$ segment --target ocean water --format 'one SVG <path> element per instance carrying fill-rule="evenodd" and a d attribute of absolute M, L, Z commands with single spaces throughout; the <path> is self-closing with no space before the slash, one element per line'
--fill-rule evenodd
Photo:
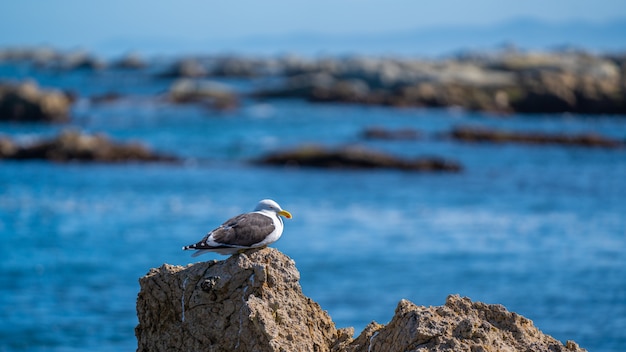
<path fill-rule="evenodd" d="M 118 351 L 135 349 L 137 279 L 164 263 L 184 265 L 199 260 L 224 259 L 219 254 L 193 258 L 180 247 L 194 242 L 230 216 L 250 210 L 260 198 L 272 197 L 295 216 L 286 222 L 284 235 L 274 246 L 295 260 L 304 292 L 329 312 L 338 327 L 354 326 L 357 333 L 372 320 L 388 323 L 400 298 L 422 305 L 443 305 L 448 294 L 459 294 L 477 301 L 500 304 L 532 320 L 539 329 L 564 342 L 571 339 L 591 351 L 626 351 L 626 151 L 546 146 L 464 144 L 437 137 L 460 123 L 528 131 L 595 132 L 621 139 L 626 138 L 626 117 L 560 115 L 499 117 L 455 110 L 402 109 L 342 105 L 318 105 L 295 101 L 243 101 L 240 109 L 220 113 L 197 106 L 173 106 L 161 99 L 171 81 L 157 80 L 146 73 L 37 71 L 22 66 L 0 66 L 0 77 L 22 79 L 30 76 L 45 86 L 74 90 L 79 94 L 70 125 L 53 125 L 0 123 L 0 133 L 25 142 L 54 134 L 68 126 L 90 132 L 103 132 L 118 141 L 139 141 L 156 150 L 187 158 L 183 165 L 155 164 L 129 164 L 121 165 L 0 161 L 0 351 Z M 408 157 L 435 155 L 460 161 L 466 169 L 459 174 L 260 167 L 247 161 L 270 151 L 297 146 L 304 142 L 333 146 L 358 144 Z M 424 137 L 417 141 L 364 141 L 358 136 L 368 126 L 419 129 Z M 87 98 L 112 91 L 126 94 L 122 100 L 96 105 Z M 222 80 L 236 89 L 248 90 L 260 82 Z"/>

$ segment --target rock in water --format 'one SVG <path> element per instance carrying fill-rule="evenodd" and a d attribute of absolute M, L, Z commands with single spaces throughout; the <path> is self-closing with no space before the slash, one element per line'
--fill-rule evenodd
<path fill-rule="evenodd" d="M 26 81 L 21 83 L 0 83 L 0 120 L 4 121 L 23 122 L 68 122 L 72 101 L 67 95 L 60 91 L 52 89 L 41 89 L 38 84 L 32 81 Z"/>
<path fill-rule="evenodd" d="M 386 326 L 371 322 L 357 338 L 353 340 L 354 328 L 336 329 L 329 315 L 315 302 L 303 295 L 299 282 L 300 275 L 291 259 L 275 249 L 265 248 L 234 255 L 223 261 L 200 262 L 183 267 L 164 264 L 140 279 L 141 290 L 137 300 L 138 325 L 135 331 L 138 342 L 138 352 L 181 351 L 308 351 L 325 352 L 416 351 L 500 351 L 585 352 L 573 340 L 564 344 L 537 329 L 531 321 L 498 305 L 489 305 L 451 294 L 443 306 L 429 307 L 418 306 L 406 300 L 400 301 L 393 318 Z"/>
<path fill-rule="evenodd" d="M 585 351 L 572 341 L 567 341 L 566 345 L 537 329 L 531 321 L 515 313 L 507 311 L 502 305 L 491 305 L 479 302 L 473 302 L 468 298 L 462 298 L 457 295 L 449 295 L 444 306 L 428 307 L 418 306 L 406 300 L 401 300 L 391 321 L 385 326 L 374 323 L 370 323 L 360 336 L 341 350 L 353 352 L 378 351 L 412 351 L 416 352 L 471 351 L 529 351 L 562 352 Z"/>
<path fill-rule="evenodd" d="M 141 290 L 136 301 L 139 324 L 136 329 L 139 351 L 329 351 L 337 336 L 337 331 L 329 315 L 315 302 L 303 295 L 299 283 L 299 274 L 292 260 L 275 249 L 267 248 L 259 250 L 252 250 L 239 255 L 234 255 L 223 261 L 200 262 L 186 267 L 166 265 L 152 270 L 140 280 Z"/>

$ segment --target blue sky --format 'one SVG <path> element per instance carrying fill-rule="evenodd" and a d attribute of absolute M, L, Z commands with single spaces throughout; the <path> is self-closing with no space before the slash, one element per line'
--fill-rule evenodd
<path fill-rule="evenodd" d="M 487 26 L 522 17 L 552 22 L 579 20 L 600 23 L 614 19 L 626 17 L 626 0 L 514 0 L 444 0 L 434 1 L 400 0 L 377 1 L 371 0 L 234 0 L 228 1 L 184 0 L 20 0 L 3 2 L 0 6 L 0 46 L 12 46 L 45 44 L 63 48 L 82 47 L 91 49 L 109 46 L 129 40 L 133 42 L 165 40 L 169 43 L 205 43 L 211 40 L 223 41 L 262 36 L 273 36 L 297 33 L 337 34 L 342 35 L 349 34 L 393 32 L 424 28 L 468 25 Z"/>

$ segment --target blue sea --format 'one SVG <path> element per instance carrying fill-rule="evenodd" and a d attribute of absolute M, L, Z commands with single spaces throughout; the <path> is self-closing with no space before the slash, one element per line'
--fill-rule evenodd
<path fill-rule="evenodd" d="M 273 245 L 296 261 L 304 293 L 328 311 L 338 327 L 354 326 L 357 334 L 371 321 L 389 322 L 400 299 L 427 306 L 444 304 L 447 294 L 459 294 L 485 303 L 499 304 L 532 320 L 539 329 L 561 341 L 574 340 L 589 351 L 626 351 L 626 150 L 589 149 L 580 147 L 474 144 L 461 143 L 437 137 L 457 125 L 488 126 L 511 130 L 575 133 L 592 132 L 620 139 L 626 138 L 626 116 L 535 115 L 502 117 L 452 109 L 404 109 L 308 103 L 304 101 L 243 99 L 241 108 L 220 113 L 195 105 L 171 105 L 162 98 L 172 81 L 155 79 L 149 72 L 91 71 L 57 72 L 4 63 L 0 68 L 1 79 L 35 79 L 41 86 L 68 89 L 78 94 L 69 125 L 0 123 L 0 134 L 25 143 L 54 135 L 68 127 L 92 133 L 101 132 L 119 142 L 138 141 L 157 151 L 185 157 L 184 164 L 97 164 L 0 161 L 0 351 L 131 351 L 135 349 L 136 299 L 139 289 L 138 278 L 164 263 L 183 265 L 200 260 L 225 259 L 217 254 L 193 258 L 180 247 L 195 242 L 232 215 L 251 210 L 261 198 L 273 198 L 295 216 L 285 224 L 284 236 Z M 464 164 L 462 173 L 416 173 L 400 171 L 334 170 L 254 166 L 249 159 L 308 142 L 327 146 L 360 145 L 406 157 L 441 156 Z M 416 141 L 364 141 L 359 134 L 370 126 L 418 129 L 424 137 Z M 223 83 L 245 93 L 264 82 L 222 79 Z M 110 92 L 122 93 L 123 99 L 97 105 L 88 98 Z"/>

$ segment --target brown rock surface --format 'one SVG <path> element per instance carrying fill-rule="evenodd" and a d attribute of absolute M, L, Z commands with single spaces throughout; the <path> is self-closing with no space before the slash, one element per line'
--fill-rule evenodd
<path fill-rule="evenodd" d="M 27 145 L 19 145 L 8 139 L 0 138 L 0 159 L 23 160 L 48 160 L 58 162 L 78 161 L 83 162 L 173 162 L 178 160 L 174 157 L 155 153 L 139 143 L 119 143 L 111 141 L 106 135 L 101 134 L 91 135 L 72 130 L 66 130 L 53 138 L 40 141 Z"/>
<path fill-rule="evenodd" d="M 138 351 L 321 351 L 344 352 L 397 351 L 504 351 L 585 352 L 574 341 L 567 341 L 565 345 L 537 329 L 531 321 L 498 305 L 491 305 L 452 295 L 448 297 L 445 305 L 432 307 L 418 306 L 406 300 L 399 301 L 394 317 L 387 325 L 371 322 L 357 338 L 353 340 L 354 328 L 336 329 L 330 317 L 319 305 L 303 294 L 299 282 L 300 275 L 293 261 L 276 249 L 265 248 L 234 255 L 223 261 L 201 262 L 184 267 L 165 264 L 140 279 L 141 290 L 137 300 L 138 325 L 135 332 L 138 340 Z"/>
<path fill-rule="evenodd" d="M 449 133 L 449 137 L 464 142 L 479 142 L 536 144 L 541 145 L 550 144 L 568 146 L 573 146 L 597 148 L 623 148 L 626 144 L 625 142 L 618 140 L 591 133 L 581 134 L 570 134 L 535 132 L 523 132 L 492 129 L 481 127 L 465 127 L 461 126 L 455 128 Z"/>
<path fill-rule="evenodd" d="M 280 165 L 294 167 L 310 167 L 344 169 L 395 169 L 409 171 L 437 171 L 458 172 L 462 170 L 462 166 L 456 162 L 436 157 L 427 157 L 415 159 L 405 159 L 384 153 L 367 149 L 362 147 L 349 147 L 334 149 L 328 149 L 320 146 L 313 145 L 309 146 L 305 146 L 282 152 L 278 152 L 267 155 L 255 161 L 260 164 L 271 165 Z"/>
<path fill-rule="evenodd" d="M 299 283 L 300 275 L 291 259 L 274 249 L 266 248 L 232 256 L 223 261 L 200 262 L 186 267 L 166 265 L 152 270 L 140 280 L 141 289 L 137 301 L 139 324 L 136 329 L 139 351 L 329 351 L 338 336 L 333 322 L 326 312 L 315 302 L 303 295 Z"/>
<path fill-rule="evenodd" d="M 175 103 L 200 103 L 217 110 L 227 110 L 236 108 L 239 104 L 239 99 L 236 93 L 227 86 L 223 84 L 216 82 L 204 80 L 180 79 L 173 83 L 168 93 L 169 100 Z"/>
<path fill-rule="evenodd" d="M 23 122 L 67 122 L 69 119 L 69 112 L 72 102 L 70 98 L 61 91 L 48 89 L 41 89 L 35 82 L 29 81 L 19 83 L 8 83 L 0 84 L 0 120 Z"/>
<path fill-rule="evenodd" d="M 457 295 L 449 295 L 444 306 L 429 307 L 419 306 L 405 300 L 399 302 L 392 320 L 385 326 L 372 323 L 344 350 L 349 352 L 372 351 L 519 351 L 544 351 L 548 352 L 585 351 L 572 341 L 568 341 L 565 345 L 536 328 L 531 321 L 515 313 L 507 311 L 502 305 L 491 305 L 479 302 L 473 302 L 468 298 L 462 298 Z"/>

